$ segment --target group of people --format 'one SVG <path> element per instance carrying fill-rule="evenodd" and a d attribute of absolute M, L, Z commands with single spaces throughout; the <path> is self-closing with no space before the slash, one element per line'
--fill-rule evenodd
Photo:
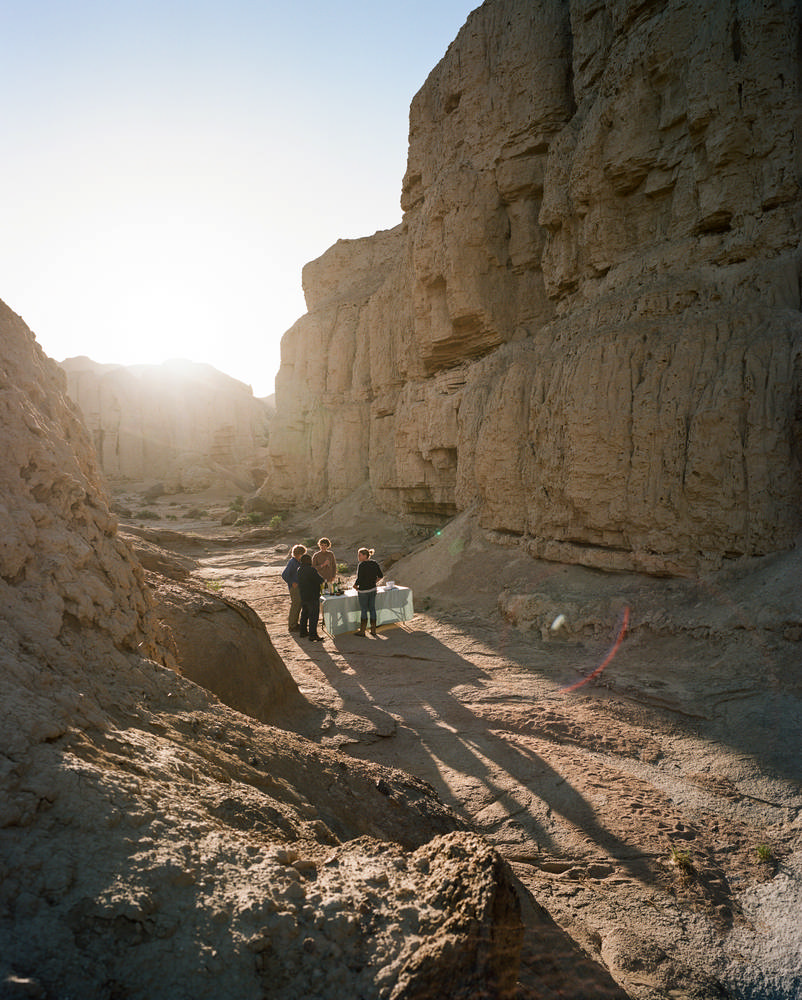
<path fill-rule="evenodd" d="M 323 637 L 318 634 L 321 589 L 324 584 L 332 584 L 337 572 L 337 562 L 331 547 L 331 540 L 325 537 L 318 540 L 318 550 L 311 555 L 303 544 L 295 545 L 282 575 L 289 588 L 290 602 L 288 626 L 290 632 L 298 632 L 300 637 L 306 637 L 311 641 L 323 641 Z M 356 634 L 365 637 L 369 619 L 371 635 L 375 636 L 377 627 L 376 595 L 378 582 L 383 578 L 383 570 L 373 558 L 374 550 L 363 547 L 358 550 L 358 568 L 354 586 L 357 592 L 360 609 L 360 627 Z"/>

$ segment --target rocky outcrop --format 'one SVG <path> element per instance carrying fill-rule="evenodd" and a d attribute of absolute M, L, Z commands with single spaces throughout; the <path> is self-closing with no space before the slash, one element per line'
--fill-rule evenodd
<path fill-rule="evenodd" d="M 731 4 L 664 2 L 487 0 L 470 18 L 413 101 L 401 226 L 362 240 L 341 241 L 303 270 L 308 312 L 283 338 L 267 479 L 261 491 L 289 503 L 337 500 L 368 480 L 379 506 L 416 524 L 438 525 L 459 511 L 473 509 L 484 528 L 521 541 L 536 556 L 606 568 L 680 573 L 790 546 L 799 530 L 802 507 L 802 337 L 798 180 L 800 96 L 797 11 L 791 0 Z"/>
<path fill-rule="evenodd" d="M 217 696 L 224 704 L 262 721 L 276 721 L 288 708 L 288 703 L 300 700 L 297 686 L 274 646 L 261 619 L 249 604 L 206 589 L 205 583 L 190 580 L 192 571 L 198 569 L 198 562 L 188 555 L 168 550 L 148 538 L 162 540 L 160 532 L 135 528 L 119 532 L 146 571 L 146 578 L 153 601 L 153 615 L 163 663 Z M 192 537 L 166 531 L 167 540 L 172 536 L 192 548 Z"/>
<path fill-rule="evenodd" d="M 49 649 L 86 629 L 96 630 L 115 649 L 131 653 L 149 642 L 151 603 L 142 571 L 117 533 L 117 524 L 99 484 L 100 476 L 95 454 L 76 409 L 66 393 L 66 380 L 58 366 L 44 355 L 25 323 L 0 301 L 1 366 L 0 371 L 0 422 L 3 438 L 0 514 L 3 526 L 0 542 L 0 614 L 14 626 L 13 634 L 46 657 Z"/>
<path fill-rule="evenodd" d="M 272 409 L 265 400 L 254 398 L 251 388 L 207 365 L 177 360 L 157 366 L 100 365 L 83 356 L 62 361 L 69 395 L 79 407 L 92 436 L 102 472 L 110 482 L 160 482 L 167 493 L 194 492 L 222 486 L 244 493 L 251 492 L 263 477 L 267 426 Z"/>
<path fill-rule="evenodd" d="M 211 654 L 227 649 L 232 672 L 238 670 L 243 632 L 256 633 L 254 614 L 229 601 L 225 629 L 216 628 L 205 605 L 194 609 L 203 631 L 193 636 L 176 584 L 163 584 L 169 595 L 155 604 L 141 567 L 116 528 L 90 440 L 57 365 L 44 356 L 23 321 L 0 302 L 0 512 L 4 526 L 0 543 L 0 996 L 64 996 L 149 998 L 238 996 L 422 996 L 437 979 L 453 984 L 454 995 L 512 995 L 521 941 L 519 887 L 500 856 L 441 804 L 428 784 L 400 772 L 357 761 L 237 713 L 158 661 L 165 652 L 158 636 L 171 626 L 178 658 L 206 667 L 197 645 L 201 636 Z M 273 706 L 286 690 L 287 670 L 271 685 L 261 678 Z M 259 699 L 228 681 L 231 697 Z"/>
<path fill-rule="evenodd" d="M 288 699 L 298 695 L 298 688 L 274 647 L 259 616 L 246 603 L 218 594 L 205 592 L 201 586 L 170 582 L 153 576 L 153 588 L 156 616 L 174 644 L 175 656 L 181 674 L 215 694 L 223 702 L 238 711 L 264 721 L 277 721 Z"/>

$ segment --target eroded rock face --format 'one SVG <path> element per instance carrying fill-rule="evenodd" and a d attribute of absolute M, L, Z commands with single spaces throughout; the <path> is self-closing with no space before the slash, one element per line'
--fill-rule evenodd
<path fill-rule="evenodd" d="M 0 993 L 3 997 L 64 996 L 149 998 L 262 997 L 280 987 L 282 997 L 420 995 L 439 976 L 461 994 L 511 996 L 522 932 L 516 883 L 498 854 L 446 809 L 425 782 L 391 769 L 363 763 L 237 713 L 160 662 L 159 625 L 143 570 L 115 528 L 89 437 L 66 393 L 64 373 L 44 355 L 22 320 L 0 302 L 0 683 Z M 160 617 L 178 632 L 176 656 L 202 658 L 177 584 L 164 582 L 172 607 Z M 250 615 L 230 601 L 225 630 L 203 620 L 202 639 L 212 654 L 226 646 L 236 659 L 243 633 L 231 623 Z M 264 685 L 274 702 L 282 695 L 280 678 Z"/>
<path fill-rule="evenodd" d="M 102 471 L 109 481 L 160 481 L 166 493 L 195 492 L 223 485 L 247 493 L 262 479 L 265 454 L 266 425 L 272 410 L 264 400 L 254 398 L 250 387 L 206 365 L 177 360 L 158 366 L 126 366 L 98 364 L 83 356 L 65 360 L 61 366 L 67 374 L 68 393 L 80 408 L 93 439 Z"/>
<path fill-rule="evenodd" d="M 802 438 L 802 324 L 799 289 L 799 63 L 794 3 L 649 3 L 488 0 L 473 14 L 411 104 L 408 164 L 402 190 L 403 224 L 389 232 L 335 246 L 303 271 L 309 311 L 284 337 L 268 478 L 261 491 L 291 502 L 335 501 L 368 479 L 381 507 L 418 523 L 433 524 L 474 506 L 483 527 L 523 539 L 534 555 L 607 568 L 679 573 L 788 547 L 800 529 Z"/>
<path fill-rule="evenodd" d="M 45 356 L 22 320 L 0 301 L 0 340 L 2 344 L 2 367 L 0 371 L 0 421 L 4 444 L 0 485 L 0 512 L 3 528 L 0 538 L 0 613 L 12 621 L 24 640 L 45 647 L 79 629 L 96 629 L 120 650 L 134 650 L 146 639 L 149 602 L 143 574 L 118 535 L 116 518 L 109 513 L 107 498 L 100 487 L 96 457 L 76 409 L 67 394 L 66 380 L 57 365 Z"/>

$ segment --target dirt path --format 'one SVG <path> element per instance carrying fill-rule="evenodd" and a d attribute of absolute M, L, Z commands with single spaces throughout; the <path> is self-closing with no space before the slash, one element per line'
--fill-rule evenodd
<path fill-rule="evenodd" d="M 632 630 L 603 673 L 582 684 L 608 658 L 622 625 L 612 619 L 607 633 L 570 641 L 545 641 L 539 634 L 513 627 L 495 610 L 450 607 L 419 613 L 406 625 L 381 627 L 376 638 L 343 635 L 312 644 L 286 631 L 287 591 L 279 576 L 287 555 L 263 546 L 252 551 L 221 549 L 205 558 L 196 576 L 219 581 L 227 594 L 248 602 L 258 613 L 310 706 L 307 712 L 285 723 L 323 745 L 336 746 L 357 757 L 408 770 L 431 783 L 444 801 L 468 819 L 499 848 L 534 897 L 588 954 L 603 961 L 630 997 L 720 997 L 724 988 L 736 996 L 797 997 L 802 940 L 793 912 L 802 904 L 800 851 L 799 722 L 799 662 L 789 676 L 788 661 L 799 651 L 799 643 L 767 643 L 764 629 Z M 703 609 L 704 621 L 712 622 L 721 609 L 712 605 Z M 580 954 L 552 958 L 577 968 Z M 692 616 L 700 596 L 682 594 Z"/>

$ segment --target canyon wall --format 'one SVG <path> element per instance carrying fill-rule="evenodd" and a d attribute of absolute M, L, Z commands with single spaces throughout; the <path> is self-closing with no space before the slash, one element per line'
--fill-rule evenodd
<path fill-rule="evenodd" d="M 621 0 L 487 0 L 468 21 L 412 102 L 402 224 L 364 239 L 339 242 L 302 272 L 308 311 L 284 336 L 264 494 L 277 501 L 312 505 L 341 498 L 367 480 L 383 510 L 430 527 L 471 508 L 482 526 L 542 557 L 608 568 L 680 573 L 793 545 L 802 517 L 802 316 L 800 312 L 800 29 L 797 5 L 789 0 L 692 3 Z"/>
<path fill-rule="evenodd" d="M 3 444 L 0 483 L 0 611 L 6 626 L 0 630 L 13 648 L 12 637 L 18 632 L 22 647 L 54 662 L 54 648 L 86 630 L 98 630 L 116 650 L 153 650 L 151 614 L 152 604 L 141 568 L 117 533 L 117 522 L 100 487 L 96 456 L 76 408 L 67 397 L 65 377 L 56 364 L 44 355 L 22 320 L 0 301 L 0 422 Z M 14 707 L 0 698 L 4 713 Z"/>
<path fill-rule="evenodd" d="M 102 472 L 109 481 L 161 482 L 168 493 L 193 492 L 226 485 L 233 491 L 251 492 L 263 477 L 267 424 L 273 409 L 263 400 L 254 398 L 251 388 L 207 365 L 177 360 L 157 366 L 101 365 L 83 356 L 65 360 L 61 365 L 67 376 L 68 394 L 79 407 L 93 439 Z"/>
<path fill-rule="evenodd" d="M 197 587 L 189 602 L 176 585 L 157 594 L 111 516 L 93 445 L 57 364 L 46 357 L 21 319 L 0 301 L 0 848 L 0 996 L 6 998 L 71 996 L 149 1000 L 178 997 L 428 996 L 439 982 L 449 981 L 456 995 L 513 997 L 522 939 L 520 887 L 499 855 L 442 804 L 423 780 L 351 758 L 236 712 L 161 662 L 165 625 L 172 631 L 174 653 L 206 678 L 225 679 L 229 699 L 282 707 L 296 687 L 254 613 L 230 600 L 227 619 Z M 243 690 L 243 667 L 254 647 L 246 634 L 261 629 L 262 689 Z"/>

